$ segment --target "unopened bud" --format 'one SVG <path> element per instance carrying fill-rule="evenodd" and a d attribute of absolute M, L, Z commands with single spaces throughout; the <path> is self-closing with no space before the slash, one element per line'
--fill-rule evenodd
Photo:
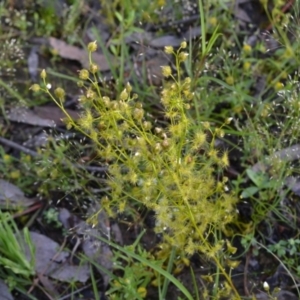
<path fill-rule="evenodd" d="M 98 65 L 97 65 L 93 63 L 91 64 L 90 65 L 89 69 L 92 74 L 94 74 L 99 70 Z"/>
<path fill-rule="evenodd" d="M 47 75 L 45 69 L 43 69 L 40 74 L 40 77 L 43 79 L 45 79 Z"/>
<path fill-rule="evenodd" d="M 168 139 L 164 139 L 161 144 L 164 149 L 168 148 L 170 145 L 169 140 Z"/>
<path fill-rule="evenodd" d="M 95 40 L 94 42 L 90 42 L 87 47 L 88 51 L 91 52 L 95 52 L 97 49 L 97 45 Z"/>
<path fill-rule="evenodd" d="M 268 292 L 270 289 L 270 288 L 269 284 L 265 281 L 263 284 L 263 286 L 264 290 Z"/>
<path fill-rule="evenodd" d="M 169 66 L 162 66 L 162 73 L 164 77 L 168 78 L 172 73 L 171 67 Z"/>
<path fill-rule="evenodd" d="M 125 88 L 121 93 L 120 96 L 120 100 L 124 101 L 127 100 L 129 95 L 128 94 Z"/>
<path fill-rule="evenodd" d="M 87 80 L 89 77 L 89 71 L 85 69 L 83 69 L 79 71 L 79 78 L 83 80 Z"/>
<path fill-rule="evenodd" d="M 184 49 L 188 46 L 187 45 L 186 41 L 183 41 L 180 46 L 183 50 Z"/>
<path fill-rule="evenodd" d="M 144 114 L 144 110 L 139 108 L 135 108 L 133 112 L 133 117 L 137 120 L 141 120 L 143 118 Z"/>
<path fill-rule="evenodd" d="M 179 62 L 183 62 L 187 59 L 188 55 L 188 53 L 184 52 L 180 52 L 178 56 L 178 58 Z"/>
<path fill-rule="evenodd" d="M 172 46 L 165 46 L 164 51 L 166 52 L 164 53 L 171 54 L 175 51 L 174 50 Z"/>
<path fill-rule="evenodd" d="M 61 101 L 64 101 L 65 95 L 65 91 L 61 88 L 59 87 L 55 89 L 54 92 L 55 96 Z"/>
<path fill-rule="evenodd" d="M 32 92 L 38 92 L 40 90 L 40 86 L 37 84 L 33 84 L 30 88 L 32 90 L 34 91 Z"/>

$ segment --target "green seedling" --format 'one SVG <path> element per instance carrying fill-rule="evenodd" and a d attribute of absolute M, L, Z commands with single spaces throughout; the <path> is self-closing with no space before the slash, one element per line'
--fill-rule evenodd
<path fill-rule="evenodd" d="M 270 179 L 268 175 L 264 173 L 258 172 L 256 172 L 250 169 L 247 169 L 246 172 L 249 178 L 254 184 L 254 186 L 252 186 L 245 188 L 241 194 L 241 198 L 248 198 L 252 196 L 262 190 L 267 189 L 271 189 L 275 187 L 276 183 Z"/>
<path fill-rule="evenodd" d="M 35 274 L 35 267 L 34 256 L 35 250 L 30 238 L 29 232 L 27 228 L 24 228 L 22 234 L 18 229 L 13 219 L 9 213 L 0 212 L 0 264 L 6 271 L 8 275 L 13 275 L 20 276 L 28 279 Z M 31 260 L 29 261 L 26 255 L 26 246 L 31 256 Z"/>

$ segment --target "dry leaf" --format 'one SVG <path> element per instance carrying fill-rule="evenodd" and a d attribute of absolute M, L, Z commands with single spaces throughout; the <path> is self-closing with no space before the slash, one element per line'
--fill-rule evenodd
<path fill-rule="evenodd" d="M 31 125 L 44 127 L 48 127 L 52 128 L 56 126 L 55 122 L 53 120 L 49 119 L 45 119 L 38 116 L 34 111 L 29 109 L 25 107 L 16 107 L 14 108 L 13 108 L 8 112 L 7 117 L 10 121 L 14 121 L 16 122 L 23 123 Z"/>
<path fill-rule="evenodd" d="M 33 244 L 35 248 L 35 269 L 37 273 L 45 275 L 57 280 L 68 282 L 76 281 L 84 283 L 89 279 L 90 273 L 89 264 L 82 264 L 79 266 L 75 265 L 71 265 L 68 261 L 69 253 L 60 249 L 60 245 L 54 241 L 47 237 L 41 234 L 34 232 L 30 232 L 30 236 Z M 30 261 L 31 259 L 29 248 L 26 248 L 26 256 Z"/>
<path fill-rule="evenodd" d="M 52 48 L 57 52 L 59 56 L 65 59 L 75 60 L 80 62 L 84 68 L 89 68 L 89 60 L 87 51 L 78 47 L 70 45 L 63 41 L 52 37 L 49 38 L 49 43 Z M 92 55 L 93 62 L 98 65 L 99 69 L 102 71 L 106 71 L 110 69 L 110 67 L 104 55 L 94 52 Z M 116 63 L 114 59 L 113 58 L 109 58 L 111 64 L 115 64 Z"/>
<path fill-rule="evenodd" d="M 113 268 L 113 264 L 112 260 L 113 254 L 110 248 L 107 244 L 100 241 L 96 236 L 102 236 L 105 234 L 106 239 L 108 234 L 107 230 L 108 230 L 107 226 L 105 225 L 107 217 L 104 211 L 101 211 L 98 215 L 98 222 L 97 226 L 93 228 L 85 222 L 76 216 L 72 214 L 66 209 L 62 208 L 59 213 L 59 219 L 67 230 L 72 229 L 76 234 L 80 236 L 84 235 L 85 237 L 82 241 L 81 246 L 83 251 L 85 255 L 97 264 L 103 267 L 101 268 L 97 268 L 103 279 L 103 283 L 106 288 L 111 278 L 101 269 L 104 268 L 110 272 Z"/>
<path fill-rule="evenodd" d="M 31 205 L 37 200 L 30 199 L 24 196 L 24 193 L 16 186 L 4 180 L 0 179 L 0 207 L 2 207 L 6 209 L 14 209 L 20 207 L 26 207 Z"/>
<path fill-rule="evenodd" d="M 60 126 L 64 125 L 63 121 L 66 117 L 62 110 L 59 107 L 55 106 L 36 106 L 38 107 L 34 107 L 33 111 L 37 114 L 36 115 L 43 119 L 45 119 L 53 121 L 56 125 L 56 126 Z M 71 116 L 74 121 L 78 119 L 79 117 L 79 113 L 74 110 L 69 109 L 65 109 L 67 113 Z"/>

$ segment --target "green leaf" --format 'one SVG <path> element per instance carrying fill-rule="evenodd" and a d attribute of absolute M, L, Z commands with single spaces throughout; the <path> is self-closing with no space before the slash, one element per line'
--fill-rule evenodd
<path fill-rule="evenodd" d="M 193 300 L 193 298 L 189 291 L 184 287 L 182 283 L 178 280 L 171 274 L 168 272 L 164 270 L 153 262 L 146 259 L 130 251 L 129 251 L 125 248 L 118 246 L 118 245 L 99 236 L 93 236 L 96 238 L 114 248 L 119 251 L 124 253 L 129 256 L 137 260 L 147 266 L 158 272 L 158 273 L 162 275 L 171 282 L 186 296 L 188 300 Z"/>
<path fill-rule="evenodd" d="M 252 196 L 259 191 L 259 188 L 254 186 L 250 186 L 252 187 L 249 187 L 245 189 L 244 190 L 241 195 L 241 198 L 248 198 Z"/>
<path fill-rule="evenodd" d="M 255 185 L 260 188 L 266 187 L 266 183 L 267 184 L 269 179 L 266 175 L 262 173 L 256 172 L 250 169 L 247 169 L 246 172 L 248 176 Z"/>

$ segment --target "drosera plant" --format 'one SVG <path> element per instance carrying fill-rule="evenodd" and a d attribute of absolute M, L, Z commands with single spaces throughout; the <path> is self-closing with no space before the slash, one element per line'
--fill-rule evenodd
<path fill-rule="evenodd" d="M 172 79 L 162 90 L 161 99 L 168 124 L 164 127 L 158 125 L 144 109 L 136 94 L 131 95 L 131 87 L 128 83 L 117 99 L 110 99 L 101 95 L 97 82 L 97 67 L 92 60 L 92 54 L 97 48 L 96 42 L 88 44 L 90 70 L 84 69 L 79 72 L 79 86 L 85 90 L 85 94 L 80 97 L 83 112 L 78 121 L 73 120 L 63 106 L 65 91 L 58 86 L 53 94 L 47 89 L 46 70 L 41 71 L 41 76 L 44 86 L 34 84 L 31 89 L 35 91 L 41 90 L 48 94 L 66 115 L 67 128 L 74 128 L 85 135 L 95 144 L 100 162 L 107 165 L 109 170 L 107 184 L 112 190 L 101 199 L 101 205 L 111 217 L 116 217 L 118 213 L 124 213 L 129 203 L 145 206 L 156 213 L 156 232 L 162 234 L 164 241 L 173 247 L 181 249 L 189 256 L 197 252 L 203 253 L 216 264 L 219 274 L 223 275 L 235 297 L 239 300 L 239 296 L 221 260 L 225 254 L 224 250 L 225 243 L 220 234 L 235 218 L 235 205 L 238 199 L 227 189 L 227 178 L 222 175 L 222 170 L 229 165 L 227 151 L 218 149 L 215 145 L 216 138 L 224 136 L 223 125 L 214 129 L 209 122 L 196 123 L 186 115 L 194 95 L 190 91 L 190 78 L 182 78 L 178 67 L 175 77 L 168 66 L 162 68 L 163 75 Z M 177 67 L 187 59 L 185 49 L 187 45 L 184 41 L 176 52 L 171 46 L 164 50 L 175 57 Z M 218 277 L 214 296 L 218 293 L 219 284 Z"/>

